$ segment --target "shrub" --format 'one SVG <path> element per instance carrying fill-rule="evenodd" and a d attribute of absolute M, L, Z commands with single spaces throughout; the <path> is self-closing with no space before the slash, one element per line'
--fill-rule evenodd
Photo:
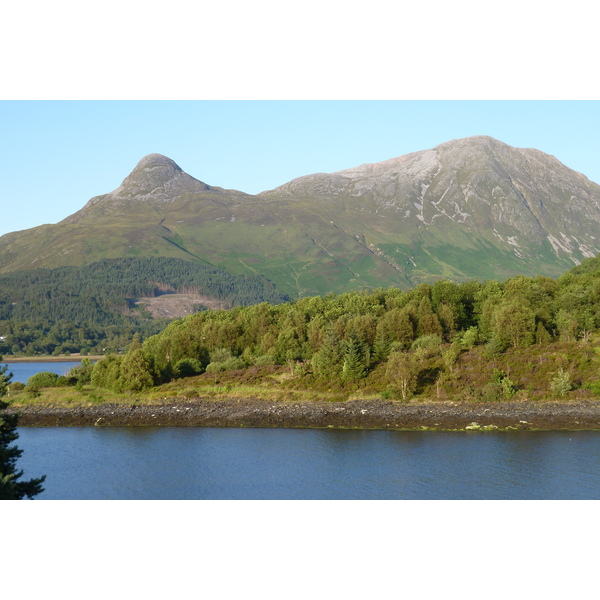
<path fill-rule="evenodd" d="M 242 358 L 236 357 L 232 357 L 221 363 L 224 370 L 232 370 L 245 369 L 246 365 Z"/>
<path fill-rule="evenodd" d="M 192 358 L 185 358 L 178 361 L 175 365 L 174 371 L 175 377 L 180 378 L 191 377 L 200 374 L 204 372 L 204 368 L 202 364 L 199 360 Z"/>
<path fill-rule="evenodd" d="M 34 388 L 51 387 L 58 387 L 58 380 L 57 382 L 59 376 L 55 373 L 46 371 L 42 371 L 31 376 L 27 381 L 27 387 L 30 389 Z"/>
<path fill-rule="evenodd" d="M 73 383 L 89 384 L 91 381 L 91 377 L 94 365 L 90 358 L 84 358 L 79 365 L 74 366 L 67 374 L 67 377 L 75 381 Z"/>
<path fill-rule="evenodd" d="M 598 380 L 594 381 L 586 382 L 582 387 L 586 389 L 588 389 L 596 396 L 600 397 L 600 380 Z M 11 388 L 12 390 L 12 385 Z"/>
<path fill-rule="evenodd" d="M 500 337 L 494 336 L 485 346 L 484 353 L 487 358 L 498 356 L 504 353 L 508 349 L 509 343 L 505 340 L 501 339 Z"/>
<path fill-rule="evenodd" d="M 225 370 L 223 363 L 217 362 L 212 362 L 207 365 L 206 369 L 206 373 L 211 373 L 215 374 L 217 373 Z"/>
<path fill-rule="evenodd" d="M 559 396 L 565 396 L 571 389 L 571 378 L 570 373 L 560 368 L 555 376 L 550 383 L 550 387 L 551 391 Z"/>
<path fill-rule="evenodd" d="M 254 360 L 254 364 L 258 366 L 267 365 L 272 365 L 276 364 L 274 355 L 266 354 L 264 355 L 259 356 Z"/>
<path fill-rule="evenodd" d="M 466 331 L 465 331 L 460 340 L 461 344 L 468 347 L 470 350 L 477 343 L 479 336 L 478 328 L 476 326 L 472 326 Z"/>
<path fill-rule="evenodd" d="M 435 334 L 430 334 L 421 336 L 414 341 L 410 348 L 414 350 L 420 348 L 430 349 L 431 348 L 438 348 L 442 343 L 442 339 L 439 335 Z"/>

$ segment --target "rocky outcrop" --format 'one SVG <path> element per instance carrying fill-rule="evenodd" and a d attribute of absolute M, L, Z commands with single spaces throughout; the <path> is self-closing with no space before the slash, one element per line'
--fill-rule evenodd
<path fill-rule="evenodd" d="M 575 264 L 600 252 L 600 237 L 597 230 L 600 219 L 600 186 L 568 168 L 555 158 L 538 150 L 515 148 L 487 136 L 475 136 L 441 144 L 433 149 L 409 154 L 374 164 L 367 164 L 330 174 L 316 174 L 299 178 L 262 194 L 266 197 L 285 197 L 296 200 L 321 198 L 341 202 L 346 208 L 359 205 L 361 211 L 389 219 L 397 229 L 434 232 L 440 242 L 448 240 L 448 228 L 461 230 L 519 258 L 532 257 L 544 247 L 558 256 L 567 257 Z"/>

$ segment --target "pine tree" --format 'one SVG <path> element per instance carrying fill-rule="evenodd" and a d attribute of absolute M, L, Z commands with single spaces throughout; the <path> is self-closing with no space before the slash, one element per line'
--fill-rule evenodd
<path fill-rule="evenodd" d="M 383 362 L 388 358 L 390 351 L 392 339 L 387 322 L 383 320 L 380 320 L 377 326 L 374 346 L 373 347 L 373 357 L 376 362 Z"/>
<path fill-rule="evenodd" d="M 344 344 L 344 354 L 342 372 L 342 379 L 345 381 L 355 381 L 364 378 L 367 373 L 369 354 L 367 345 L 355 334 L 351 334 Z"/>
<path fill-rule="evenodd" d="M 18 415 L 14 414 L 10 415 L 2 414 L 0 418 L 0 500 L 19 500 L 25 497 L 32 498 L 45 490 L 42 486 L 45 476 L 27 481 L 19 481 L 24 472 L 16 470 L 16 463 L 23 451 L 15 446 L 10 446 L 18 437 L 17 429 Z M 7 373 L 8 366 L 2 366 L 0 370 L 0 398 L 7 393 L 9 380 L 13 374 Z M 7 408 L 8 404 L 0 399 L 0 411 Z"/>
<path fill-rule="evenodd" d="M 323 379 L 327 379 L 334 378 L 340 375 L 341 369 L 342 348 L 341 341 L 339 336 L 331 326 L 326 332 L 323 343 L 318 352 L 313 356 L 312 361 L 313 367 L 318 376 Z"/>

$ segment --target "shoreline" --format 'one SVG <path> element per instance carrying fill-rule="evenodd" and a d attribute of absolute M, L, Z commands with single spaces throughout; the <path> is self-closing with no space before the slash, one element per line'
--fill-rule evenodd
<path fill-rule="evenodd" d="M 52 356 L 26 357 L 14 357 L 10 358 L 4 357 L 0 358 L 0 363 L 5 363 L 9 364 L 14 363 L 40 363 L 47 362 L 45 363 L 62 362 L 79 362 L 84 358 L 88 358 L 92 360 L 98 360 L 104 358 L 104 355 L 85 355 L 83 356 L 79 354 L 73 354 L 70 356 L 60 356 L 56 357 Z"/>
<path fill-rule="evenodd" d="M 380 400 L 350 400 L 343 402 L 317 402 L 269 401 L 251 398 L 243 399 L 181 398 L 158 404 L 123 404 L 109 403 L 92 406 L 56 406 L 30 405 L 9 407 L 5 412 L 20 413 L 19 427 L 90 427 L 95 426 L 206 427 L 295 428 L 343 428 L 352 429 L 478 431 L 511 430 L 600 430 L 600 401 L 553 402 L 549 403 L 511 402 L 473 404 L 448 402 L 422 402 L 405 404 Z"/>

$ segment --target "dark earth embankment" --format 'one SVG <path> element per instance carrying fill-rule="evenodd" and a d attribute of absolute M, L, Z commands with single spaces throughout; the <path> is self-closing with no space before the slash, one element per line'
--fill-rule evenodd
<path fill-rule="evenodd" d="M 106 404 L 86 407 L 50 406 L 33 405 L 8 409 L 20 413 L 19 426 L 180 426 L 205 427 L 357 428 L 372 429 L 420 429 L 429 428 L 442 430 L 469 429 L 570 430 L 585 429 L 600 429 L 600 401 L 590 401 L 542 403 L 516 402 L 480 404 L 452 403 L 415 403 L 403 404 L 385 401 L 312 402 L 308 403 L 267 401 L 256 399 L 231 399 L 221 400 L 196 398 L 168 402 L 161 405 L 141 404 L 134 405 Z"/>

